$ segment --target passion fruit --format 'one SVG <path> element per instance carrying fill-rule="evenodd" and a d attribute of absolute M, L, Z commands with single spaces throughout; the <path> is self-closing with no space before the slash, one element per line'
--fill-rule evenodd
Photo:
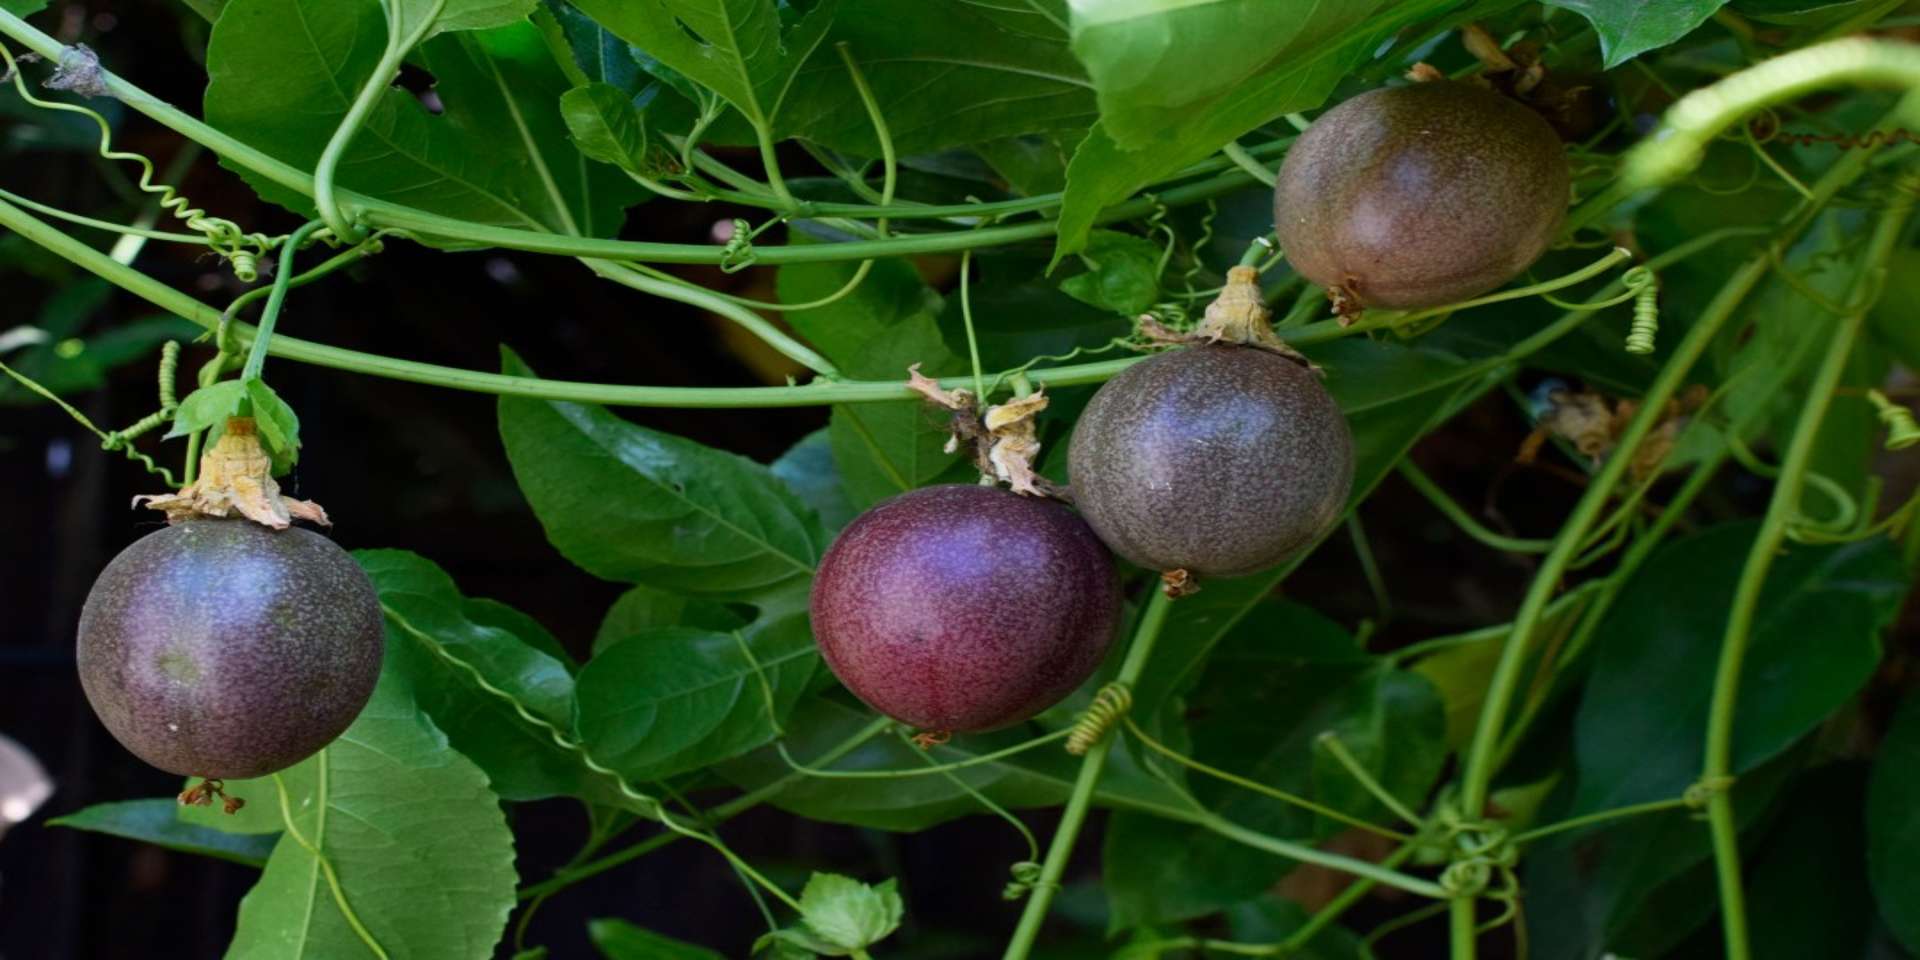
<path fill-rule="evenodd" d="M 149 764 L 176 774 L 219 780 L 257 777 L 288 768 L 340 736 L 367 703 L 380 673 L 384 647 L 381 610 L 373 584 L 347 553 L 324 536 L 299 528 L 276 530 L 248 520 L 203 518 L 182 521 L 137 540 L 107 564 L 85 601 L 79 625 L 77 658 L 82 687 L 95 712 L 117 741 Z"/>
<path fill-rule="evenodd" d="M 1343 102 L 1315 120 L 1290 149 L 1277 177 L 1274 222 L 1288 261 L 1302 276 L 1328 289 L 1337 306 L 1419 308 L 1467 300 L 1512 279 L 1538 258 L 1557 235 L 1568 203 L 1570 174 L 1560 140 L 1547 120 L 1513 99 L 1468 83 L 1438 80 L 1367 92 Z"/>
<path fill-rule="evenodd" d="M 849 690 L 879 712 L 930 733 L 987 731 L 1024 721 L 1064 698 L 1091 675 L 1108 651 L 1117 623 L 1120 599 L 1112 557 L 1084 522 L 1062 503 L 978 485 L 942 485 L 910 491 L 876 505 L 844 528 L 823 559 L 813 584 L 810 605 L 813 630 L 828 666 Z"/>
<path fill-rule="evenodd" d="M 1352 436 L 1345 418 L 1314 372 L 1298 360 L 1253 345 L 1201 344 L 1165 352 L 1128 368 L 1099 389 L 1075 425 L 1068 456 L 1073 500 L 1101 540 L 1121 556 L 1147 569 L 1210 576 L 1242 575 L 1274 565 L 1311 546 L 1339 519 L 1350 490 L 1354 465 Z"/>

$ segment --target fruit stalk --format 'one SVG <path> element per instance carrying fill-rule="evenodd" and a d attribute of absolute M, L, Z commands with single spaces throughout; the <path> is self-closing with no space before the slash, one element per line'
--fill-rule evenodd
<path fill-rule="evenodd" d="M 1061 820 L 1050 843 L 1039 879 L 1034 885 L 1013 937 L 1003 956 L 1004 960 L 1025 960 L 1046 917 L 1054 891 L 1058 887 L 1115 738 L 1109 735 L 1086 754 Z M 1167 617 L 1172 601 L 1164 592 L 1153 588 L 1115 682 L 1130 685 L 1137 681 L 1151 653 Z"/>

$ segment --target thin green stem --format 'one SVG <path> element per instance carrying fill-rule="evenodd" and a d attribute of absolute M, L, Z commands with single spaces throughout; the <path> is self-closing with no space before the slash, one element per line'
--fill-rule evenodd
<path fill-rule="evenodd" d="M 0 199 L 51 217 L 83 226 L 127 236 L 204 246 L 212 242 L 204 235 L 172 232 L 111 222 L 74 213 L 24 197 L 0 188 Z"/>
<path fill-rule="evenodd" d="M 241 374 L 241 380 L 257 380 L 261 375 L 276 324 L 294 275 L 293 265 L 296 254 L 303 243 L 317 231 L 325 227 L 324 221 L 313 220 L 296 229 L 281 248 L 279 264 L 266 304 L 262 312 L 246 362 Z"/>
<path fill-rule="evenodd" d="M 1779 467 L 1779 477 L 1738 581 L 1726 623 L 1708 717 L 1702 782 L 1718 782 L 1732 776 L 1732 739 L 1740 677 L 1758 603 L 1768 573 L 1798 510 L 1817 436 L 1871 303 L 1860 303 L 1851 315 L 1840 320 L 1820 367 L 1810 385 L 1791 440 Z M 1709 798 L 1708 809 L 1722 909 L 1723 933 L 1728 960 L 1746 960 L 1751 954 L 1739 857 L 1738 832 L 1730 792 L 1721 789 Z M 1879 283 L 1887 260 L 1912 210 L 1913 196 L 1903 191 L 1880 218 L 1855 282 L 1856 299 Z"/>
<path fill-rule="evenodd" d="M 1422 822 L 1419 815 L 1406 806 L 1365 769 L 1344 745 L 1333 731 L 1325 731 L 1316 738 L 1316 744 L 1324 749 L 1372 796 L 1403 821 L 1417 826 Z"/>
<path fill-rule="evenodd" d="M 1653 801 L 1600 811 L 1554 823 L 1512 836 L 1512 842 L 1520 846 L 1558 834 L 1581 829 L 1600 823 L 1687 807 L 1692 805 L 1687 798 L 1673 798 L 1664 800 Z"/>
<path fill-rule="evenodd" d="M 432 0 L 412 32 L 402 35 L 399 11 L 391 1 L 381 5 L 387 17 L 387 41 L 381 58 L 356 95 L 347 112 L 327 142 L 313 172 L 313 195 L 321 220 L 344 242 L 358 242 L 364 235 L 344 212 L 334 182 L 338 167 L 352 141 L 370 113 L 390 88 L 404 58 L 434 24 L 446 0 Z"/>
<path fill-rule="evenodd" d="M 1221 152 L 1237 166 L 1267 186 L 1273 186 L 1277 179 L 1277 175 L 1261 163 L 1236 141 L 1229 141 L 1221 147 Z"/>
<path fill-rule="evenodd" d="M 1084 757 L 1060 822 L 1053 836 L 1038 880 L 1033 887 L 1013 936 L 1004 952 L 1004 960 L 1025 960 L 1034 944 L 1065 870 L 1115 738 L 1108 737 L 1093 745 Z M 1171 602 L 1164 592 L 1156 589 L 1152 591 L 1115 682 L 1131 686 L 1143 670 L 1167 618 Z"/>
<path fill-rule="evenodd" d="M 959 269 L 959 287 L 963 324 L 967 340 L 976 402 L 984 405 L 987 398 L 985 378 L 983 374 L 977 338 L 970 303 L 970 275 L 972 252 L 967 250 L 963 255 Z"/>
<path fill-rule="evenodd" d="M 791 769 L 808 777 L 820 779 L 898 779 L 946 773 L 975 766 L 991 764 L 1065 738 L 1071 734 L 1071 727 L 1057 731 L 999 750 L 947 763 L 938 763 L 928 767 L 900 770 L 831 770 L 801 764 L 792 758 L 783 743 L 776 743 L 776 748 Z"/>
<path fill-rule="evenodd" d="M 1402 459 L 1396 466 L 1397 471 L 1426 499 L 1461 530 L 1480 543 L 1497 550 L 1524 553 L 1541 553 L 1551 548 L 1550 540 L 1509 537 L 1490 530 L 1473 517 L 1409 459 Z"/>
<path fill-rule="evenodd" d="M 1411 893 L 1439 900 L 1449 899 L 1452 895 L 1436 883 L 1409 876 L 1368 861 L 1325 852 L 1310 845 L 1277 839 L 1248 829 L 1209 812 L 1193 812 L 1182 818 L 1247 846 L 1293 860 L 1328 867 Z"/>
<path fill-rule="evenodd" d="M 517 895 L 523 901 L 550 893 L 640 858 L 679 839 L 679 834 L 666 832 L 596 860 L 560 871 L 547 880 L 523 889 Z M 809 774 L 794 771 L 707 811 L 702 820 L 717 825 L 761 804 L 805 779 Z M 854 734 L 823 753 L 812 762 L 817 765 L 827 765 L 838 761 L 889 729 L 893 721 L 879 717 Z"/>
<path fill-rule="evenodd" d="M 784 356 L 824 377 L 838 378 L 838 370 L 830 361 L 781 330 L 767 319 L 715 292 L 665 274 L 650 275 L 626 264 L 586 258 L 584 262 L 598 275 L 635 290 L 705 309 L 728 319 L 749 332 Z"/>
<path fill-rule="evenodd" d="M 1149 749 L 1188 768 L 1242 788 L 1312 812 L 1344 824 L 1395 840 L 1406 841 L 1410 839 L 1406 834 L 1373 824 L 1333 808 L 1210 765 L 1180 753 L 1150 735 L 1129 716 L 1123 722 L 1127 731 Z"/>

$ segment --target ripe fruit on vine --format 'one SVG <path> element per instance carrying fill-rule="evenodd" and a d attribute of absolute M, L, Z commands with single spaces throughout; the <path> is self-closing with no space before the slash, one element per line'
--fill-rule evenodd
<path fill-rule="evenodd" d="M 322 535 L 298 528 L 274 530 L 250 520 L 190 519 L 149 534 L 122 551 L 102 572 L 85 602 L 79 625 L 78 664 L 83 688 L 96 714 L 118 741 L 149 764 L 169 772 L 213 780 L 257 777 L 287 768 L 319 750 L 347 729 L 370 697 L 380 671 L 384 646 L 381 609 L 372 583 L 347 553 Z"/>
<path fill-rule="evenodd" d="M 1242 575 L 1279 563 L 1314 543 L 1340 517 L 1352 483 L 1353 449 L 1349 424 L 1314 372 L 1296 360 L 1256 346 L 1194 345 L 1166 352 L 1128 368 L 1098 390 L 1075 426 L 1069 454 L 1071 488 L 1077 506 L 1103 541 L 1121 556 L 1150 570 L 1217 576 Z"/>
<path fill-rule="evenodd" d="M 1063 504 L 978 485 L 944 485 L 909 491 L 878 504 L 848 525 L 823 558 L 811 591 L 811 625 L 827 664 L 852 692 L 881 713 L 931 733 L 974 732 L 1000 728 L 1028 719 L 1065 697 L 1089 677 L 1103 659 L 1116 628 L 1120 599 L 1111 555 L 1082 520 Z"/>
<path fill-rule="evenodd" d="M 1315 120 L 1290 149 L 1275 182 L 1275 220 L 1280 243 L 1295 270 L 1328 290 L 1338 307 L 1418 308 L 1456 302 L 1485 292 L 1513 278 L 1539 257 L 1557 234 L 1569 199 L 1569 170 L 1559 137 L 1540 115 L 1510 98 L 1468 83 L 1439 80 L 1371 91 L 1347 100 Z"/>

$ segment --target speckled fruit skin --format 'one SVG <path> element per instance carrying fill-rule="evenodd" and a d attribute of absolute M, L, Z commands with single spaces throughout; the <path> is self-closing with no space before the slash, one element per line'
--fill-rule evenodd
<path fill-rule="evenodd" d="M 373 584 L 349 555 L 326 537 L 298 528 L 276 531 L 245 520 L 197 519 L 155 531 L 123 550 L 101 573 L 85 603 L 80 620 L 77 655 L 81 683 L 95 712 L 115 738 L 147 763 L 175 774 L 220 779 L 255 778 L 289 767 L 325 746 L 347 728 L 368 701 L 380 672 L 384 647 L 382 616 Z"/>
<path fill-rule="evenodd" d="M 1289 150 L 1275 184 L 1275 223 L 1288 262 L 1302 275 L 1325 288 L 1340 286 L 1366 307 L 1419 308 L 1466 300 L 1507 282 L 1539 257 L 1558 233 L 1569 198 L 1569 170 L 1559 137 L 1541 116 L 1511 99 L 1464 82 L 1434 81 L 1371 91 L 1347 100 L 1315 120 Z"/>
<path fill-rule="evenodd" d="M 813 584 L 810 611 L 813 631 L 828 666 L 854 694 L 883 714 L 928 732 L 979 732 L 1019 723 L 1063 699 L 1094 672 L 1110 646 L 1119 614 L 1120 597 L 1112 556 L 1080 518 L 1062 504 L 977 485 L 944 485 L 910 491 L 877 504 L 846 527 L 823 558 Z"/>
<path fill-rule="evenodd" d="M 1099 389 L 1077 422 L 1068 454 L 1074 502 L 1098 535 L 1116 553 L 1147 569 L 1215 576 L 1242 575 L 1276 564 L 1313 544 L 1340 517 L 1352 483 L 1353 445 L 1347 420 L 1315 374 L 1296 361 L 1254 346 L 1195 345 L 1160 354 L 1127 369 Z"/>

